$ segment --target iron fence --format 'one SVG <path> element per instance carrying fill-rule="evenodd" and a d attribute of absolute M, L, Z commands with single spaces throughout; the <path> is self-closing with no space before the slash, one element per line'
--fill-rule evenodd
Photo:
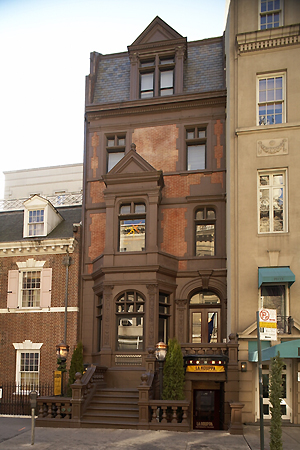
<path fill-rule="evenodd" d="M 38 396 L 53 396 L 53 384 L 47 383 L 41 383 L 33 389 L 32 388 L 32 384 L 28 384 L 18 385 L 15 383 L 11 383 L 8 382 L 4 383 L 0 383 L 0 415 L 31 415 L 31 411 L 29 393 L 33 390 L 37 390 Z"/>

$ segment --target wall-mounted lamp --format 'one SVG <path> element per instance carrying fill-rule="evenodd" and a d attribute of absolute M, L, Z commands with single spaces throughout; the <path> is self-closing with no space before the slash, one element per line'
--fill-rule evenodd
<path fill-rule="evenodd" d="M 247 362 L 241 362 L 241 372 L 247 372 Z"/>

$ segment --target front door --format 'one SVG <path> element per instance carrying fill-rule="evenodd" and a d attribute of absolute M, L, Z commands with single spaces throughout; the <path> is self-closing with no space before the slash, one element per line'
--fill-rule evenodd
<path fill-rule="evenodd" d="M 220 390 L 194 390 L 194 397 L 193 420 L 193 429 L 220 429 Z"/>

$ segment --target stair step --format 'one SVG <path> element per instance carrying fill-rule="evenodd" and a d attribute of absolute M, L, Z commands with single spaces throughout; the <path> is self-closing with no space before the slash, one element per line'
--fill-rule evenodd
<path fill-rule="evenodd" d="M 125 422 L 123 421 L 107 421 L 109 420 L 98 422 L 100 421 L 93 420 L 89 420 L 83 419 L 80 426 L 86 428 L 114 428 L 116 429 L 133 428 L 137 427 L 138 423 L 138 421 Z"/>

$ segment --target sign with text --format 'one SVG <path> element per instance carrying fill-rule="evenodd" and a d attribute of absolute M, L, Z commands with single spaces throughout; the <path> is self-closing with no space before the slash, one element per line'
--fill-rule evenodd
<path fill-rule="evenodd" d="M 225 368 L 224 366 L 208 365 L 188 365 L 186 369 L 187 372 L 206 372 L 204 373 L 211 372 L 209 373 L 213 372 L 217 373 L 218 372 L 225 372 Z"/>
<path fill-rule="evenodd" d="M 273 309 L 260 309 L 259 312 L 259 319 L 260 335 L 260 339 L 263 340 L 272 341 L 276 341 L 277 339 L 277 311 Z"/>
<path fill-rule="evenodd" d="M 62 385 L 62 372 L 57 370 L 58 371 L 54 371 L 54 395 L 61 395 Z"/>

